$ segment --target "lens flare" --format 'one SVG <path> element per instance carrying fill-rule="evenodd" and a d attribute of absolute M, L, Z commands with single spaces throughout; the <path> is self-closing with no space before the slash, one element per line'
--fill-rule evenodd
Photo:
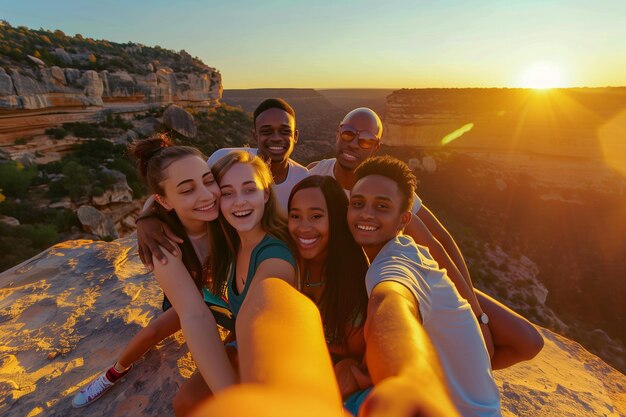
<path fill-rule="evenodd" d="M 441 141 L 441 144 L 445 146 L 446 145 L 459 138 L 466 133 L 473 129 L 474 125 L 473 123 L 468 123 L 443 137 Z"/>

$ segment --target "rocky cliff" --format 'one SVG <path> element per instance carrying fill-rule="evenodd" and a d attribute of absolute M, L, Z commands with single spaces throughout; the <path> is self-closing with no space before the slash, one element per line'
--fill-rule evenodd
<path fill-rule="evenodd" d="M 106 103 L 125 102 L 154 105 L 165 105 L 173 103 L 188 106 L 211 106 L 220 99 L 222 88 L 220 72 L 208 67 L 204 73 L 176 73 L 170 68 L 152 64 L 152 71 L 145 75 L 134 74 L 121 70 L 108 71 L 80 70 L 75 68 L 47 67 L 42 61 L 38 61 L 37 68 L 8 65 L 0 69 L 0 110 L 31 110 L 58 107 L 75 107 L 102 106 Z"/>
<path fill-rule="evenodd" d="M 87 409 L 75 410 L 71 408 L 71 398 L 80 386 L 110 365 L 125 343 L 159 311 L 161 293 L 155 282 L 139 262 L 134 238 L 126 238 L 109 243 L 88 241 L 71 241 L 59 244 L 0 275 L 0 399 L 0 414 L 26 416 L 72 416 L 87 415 L 132 416 L 172 415 L 171 400 L 181 382 L 193 372 L 194 366 L 180 333 L 166 340 L 145 356 L 119 386 L 114 387 L 104 400 L 99 400 Z M 495 373 L 502 398 L 503 416 L 626 416 L 626 377 L 574 342 L 542 328 L 545 348 L 535 359 Z"/>
<path fill-rule="evenodd" d="M 619 149 L 624 157 L 624 150 L 619 139 L 626 130 L 626 87 L 613 88 L 580 88 L 547 90 L 517 89 L 405 89 L 396 91 L 387 97 L 384 119 L 384 143 L 395 146 L 449 147 L 459 149 L 488 149 L 492 151 L 522 151 L 542 154 L 599 159 Z"/>
<path fill-rule="evenodd" d="M 66 35 L 61 31 L 33 30 L 23 27 L 15 28 L 5 21 L 0 21 L 0 141 L 40 133 L 46 128 L 68 122 L 97 120 L 102 110 L 134 114 L 145 111 L 154 106 L 176 104 L 185 107 L 211 107 L 218 103 L 222 93 L 221 73 L 216 69 L 208 66 L 197 58 L 193 58 L 185 51 L 174 52 L 157 46 L 153 47 L 132 43 L 122 44 L 107 41 L 84 38 L 79 34 L 72 37 Z"/>

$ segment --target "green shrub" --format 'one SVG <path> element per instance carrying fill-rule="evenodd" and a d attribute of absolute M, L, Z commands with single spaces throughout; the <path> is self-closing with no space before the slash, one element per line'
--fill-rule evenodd
<path fill-rule="evenodd" d="M 37 174 L 37 168 L 33 166 L 26 168 L 14 161 L 9 161 L 11 162 L 0 163 L 0 188 L 6 196 L 22 198 L 26 193 L 28 187 L 33 181 Z"/>
<path fill-rule="evenodd" d="M 17 145 L 24 145 L 28 143 L 30 139 L 25 137 L 21 137 L 14 140 L 14 144 Z"/>
<path fill-rule="evenodd" d="M 58 237 L 58 234 L 55 226 L 51 224 L 44 224 L 38 223 L 33 225 L 28 224 L 19 226 L 21 234 L 30 240 L 36 249 L 44 249 L 55 243 Z"/>
<path fill-rule="evenodd" d="M 62 139 L 66 137 L 68 133 L 68 131 L 61 127 L 57 128 L 50 128 L 45 130 L 45 134 L 51 136 L 55 139 Z"/>
<path fill-rule="evenodd" d="M 62 181 L 55 181 L 48 184 L 48 189 L 46 193 L 46 197 L 55 200 L 68 196 L 69 194 L 68 190 L 65 187 Z"/>
<path fill-rule="evenodd" d="M 2 257 L 0 257 L 0 272 L 34 256 L 38 253 L 59 241 L 59 236 L 55 225 L 51 224 L 29 224 L 13 227 L 0 223 L 0 253 L 2 253 Z"/>
<path fill-rule="evenodd" d="M 104 189 L 98 186 L 94 186 L 91 190 L 91 195 L 97 197 L 101 196 L 105 193 Z"/>
<path fill-rule="evenodd" d="M 116 128 L 124 130 L 128 130 L 133 128 L 133 124 L 125 120 L 118 114 L 114 116 L 112 112 L 108 111 L 105 116 L 105 120 L 99 124 L 102 127 L 112 128 Z"/>
<path fill-rule="evenodd" d="M 62 172 L 64 176 L 62 180 L 63 186 L 67 190 L 70 197 L 73 201 L 76 201 L 82 197 L 88 195 L 91 183 L 89 173 L 89 169 L 75 161 L 69 161 L 63 168 Z"/>
<path fill-rule="evenodd" d="M 103 137 L 103 133 L 97 125 L 84 122 L 77 122 L 73 123 L 63 123 L 63 129 L 70 131 L 77 137 L 84 138 L 96 138 L 98 139 Z"/>

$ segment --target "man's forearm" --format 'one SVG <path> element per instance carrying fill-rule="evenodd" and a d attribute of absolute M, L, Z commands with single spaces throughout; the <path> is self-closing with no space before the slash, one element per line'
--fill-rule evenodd
<path fill-rule="evenodd" d="M 421 325 L 417 302 L 411 292 L 399 283 L 391 282 L 382 282 L 374 288 L 368 307 L 368 315 L 365 326 L 366 350 L 366 357 L 369 370 L 375 385 L 363 406 L 363 416 L 416 415 L 431 417 L 459 417 L 447 390 L 447 384 L 435 351 Z"/>
<path fill-rule="evenodd" d="M 436 353 L 420 323 L 418 308 L 415 302 L 411 302 L 412 294 L 399 284 L 382 282 L 373 292 L 368 305 L 367 319 L 365 324 L 366 356 L 367 364 L 374 384 L 388 377 L 401 375 L 412 378 L 418 383 L 422 382 L 426 383 L 435 377 L 443 382 L 443 378 Z M 408 293 L 408 297 L 388 292 L 377 291 L 379 286 L 388 287 L 395 284 Z"/>
<path fill-rule="evenodd" d="M 440 242 L 442 246 L 456 267 L 471 288 L 473 288 L 468 267 L 460 250 L 454 239 L 448 231 L 427 207 L 423 206 L 417 214 L 419 218 L 428 229 L 436 240 Z"/>

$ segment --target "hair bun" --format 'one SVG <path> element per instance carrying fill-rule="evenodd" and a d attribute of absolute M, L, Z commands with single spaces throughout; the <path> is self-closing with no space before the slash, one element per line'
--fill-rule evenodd
<path fill-rule="evenodd" d="M 137 159 L 137 163 L 139 170 L 143 177 L 146 177 L 147 173 L 147 168 L 149 160 L 161 150 L 168 147 L 174 146 L 173 140 L 165 134 L 159 134 L 147 139 L 136 141 L 129 146 L 130 153 Z"/>

